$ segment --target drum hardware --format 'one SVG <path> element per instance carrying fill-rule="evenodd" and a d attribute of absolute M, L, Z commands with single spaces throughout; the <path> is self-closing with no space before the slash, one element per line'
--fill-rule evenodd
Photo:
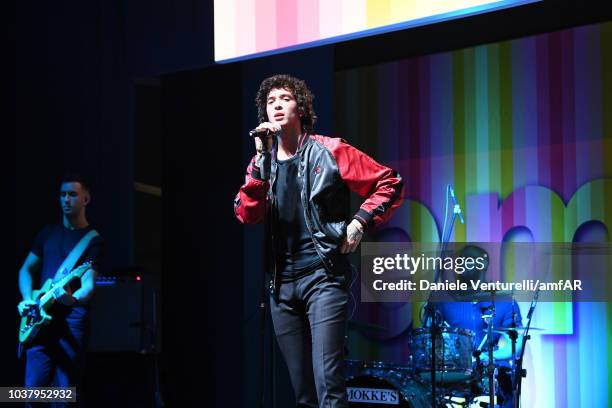
<path fill-rule="evenodd" d="M 459 301 L 472 301 L 476 302 L 483 301 L 490 301 L 492 293 L 495 293 L 496 298 L 500 301 L 508 301 L 513 300 L 513 291 L 507 290 L 496 290 L 492 289 L 490 290 L 482 291 L 478 292 L 470 291 L 462 293 L 458 293 L 454 295 L 455 299 Z"/>
<path fill-rule="evenodd" d="M 482 318 L 487 325 L 487 334 L 486 334 L 488 346 L 488 360 L 487 373 L 489 381 L 489 390 L 488 388 L 489 401 L 494 401 L 495 395 L 495 370 L 493 352 L 494 347 L 493 338 L 493 331 L 495 312 L 495 291 L 491 291 L 491 304 L 488 306 L 482 309 Z"/>
<path fill-rule="evenodd" d="M 537 299 L 537 291 L 528 316 L 528 324 L 525 328 L 522 341 L 522 348 L 518 360 L 516 354 L 516 344 L 518 340 L 518 328 L 516 322 L 517 315 L 513 291 L 491 291 L 457 294 L 455 299 L 476 302 L 490 300 L 491 305 L 482 310 L 482 318 L 487 326 L 486 335 L 473 356 L 473 333 L 468 330 L 443 326 L 441 315 L 432 299 L 433 290 L 429 295 L 422 321 L 423 328 L 415 330 L 415 334 L 411 337 L 412 353 L 410 362 L 414 371 L 405 371 L 401 372 L 390 370 L 384 375 L 379 374 L 371 377 L 394 385 L 419 383 L 425 389 L 430 388 L 428 395 L 431 407 L 458 406 L 466 407 L 476 401 L 481 406 L 490 406 L 496 404 L 497 378 L 497 365 L 494 356 L 494 333 L 508 335 L 512 344 L 511 370 L 513 407 L 518 407 L 521 385 L 521 378 L 524 374 L 522 363 L 532 315 Z M 495 301 L 506 301 L 506 298 L 512 302 L 512 323 L 510 328 L 495 328 L 493 324 L 496 310 Z M 446 223 L 446 211 L 439 256 L 443 257 L 452 232 L 455 219 L 461 211 L 452 191 L 452 187 L 447 185 L 446 205 L 448 209 L 448 197 L 450 193 L 455 205 L 449 229 Z M 486 341 L 488 361 L 484 364 L 480 358 L 480 352 Z M 443 271 L 436 268 L 433 282 L 439 282 Z M 476 400 L 483 391 L 487 393 L 486 402 Z M 476 358 L 476 369 L 473 368 L 472 357 Z M 370 363 L 370 373 L 377 363 Z M 464 342 L 463 338 L 469 338 L 469 346 Z M 402 394 L 405 400 L 412 394 Z M 358 377 L 351 375 L 350 380 Z"/>
<path fill-rule="evenodd" d="M 510 332 L 518 332 L 525 329 L 524 327 L 516 327 L 514 328 L 511 327 L 507 328 L 499 328 L 492 330 L 492 332 L 498 334 L 509 335 Z M 548 329 L 543 328 L 529 327 L 530 332 L 531 331 L 544 331 Z M 483 329 L 483 331 L 487 332 L 487 329 Z"/>
<path fill-rule="evenodd" d="M 352 391 L 350 406 L 357 408 L 380 408 L 379 401 L 372 405 L 366 405 L 365 397 L 374 395 L 378 398 L 398 398 L 398 403 L 391 406 L 410 407 L 453 407 L 470 408 L 497 405 L 498 380 L 498 371 L 501 370 L 510 375 L 513 407 L 518 408 L 522 377 L 526 377 L 522 363 L 529 330 L 545 330 L 540 328 L 531 328 L 531 322 L 538 297 L 536 292 L 529 311 L 527 324 L 524 328 L 517 326 L 517 311 L 513 309 L 512 323 L 510 328 L 494 328 L 493 321 L 495 314 L 495 302 L 496 292 L 488 293 L 492 304 L 481 309 L 481 317 L 487 325 L 486 333 L 480 345 L 474 350 L 474 331 L 445 325 L 435 307 L 431 309 L 429 318 L 436 327 L 435 331 L 428 327 L 414 330 L 410 338 L 411 352 L 408 364 L 404 366 L 380 362 L 355 362 L 347 361 L 347 373 L 348 385 Z M 493 353 L 493 334 L 507 335 L 512 342 L 512 356 L 509 367 L 505 367 L 495 360 Z M 516 345 L 519 339 L 519 330 L 523 330 L 522 348 L 518 357 Z M 489 361 L 481 361 L 480 357 L 483 352 L 487 353 Z M 488 350 L 482 351 L 484 344 L 488 344 Z"/>
<path fill-rule="evenodd" d="M 513 357 L 511 369 L 513 396 L 513 408 L 518 408 L 519 404 L 521 389 L 522 378 L 526 377 L 526 372 L 522 367 L 526 345 L 526 343 L 530 338 L 529 332 L 534 311 L 538 301 L 539 293 L 539 288 L 535 292 L 527 317 L 527 324 L 523 332 L 522 342 L 522 346 L 519 359 L 515 359 L 515 347 L 516 339 L 513 340 Z"/>

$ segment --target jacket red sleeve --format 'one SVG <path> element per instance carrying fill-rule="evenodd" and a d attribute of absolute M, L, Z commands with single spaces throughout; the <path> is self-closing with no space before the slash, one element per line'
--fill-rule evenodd
<path fill-rule="evenodd" d="M 239 221 L 244 224 L 256 224 L 262 222 L 265 215 L 268 186 L 268 182 L 258 179 L 259 170 L 255 163 L 256 156 L 254 156 L 247 167 L 245 179 L 245 183 L 241 187 L 234 200 L 234 212 Z"/>
<path fill-rule="evenodd" d="M 378 227 L 389 219 L 394 211 L 400 206 L 403 200 L 404 188 L 402 177 L 395 171 L 390 168 L 380 164 L 363 152 L 352 146 L 342 139 L 338 138 L 330 138 L 326 144 L 336 161 L 342 180 L 346 183 L 350 190 L 356 193 L 365 199 L 360 208 L 353 217 L 362 223 L 364 227 L 369 226 Z"/>

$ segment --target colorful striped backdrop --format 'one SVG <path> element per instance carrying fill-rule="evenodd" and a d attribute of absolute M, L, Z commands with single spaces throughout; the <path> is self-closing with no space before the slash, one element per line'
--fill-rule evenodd
<path fill-rule="evenodd" d="M 340 40 L 349 37 L 375 34 L 380 32 L 401 29 L 409 25 L 420 25 L 438 21 L 534 1 L 535 0 L 329 0 L 214 0 L 215 49 L 215 61 L 223 61 L 260 54 L 280 49 L 288 49 L 305 44 L 318 45 L 321 41 L 331 39 Z"/>
<path fill-rule="evenodd" d="M 337 72 L 335 95 L 335 133 L 400 171 L 406 182 L 406 202 L 388 225 L 415 241 L 437 241 L 442 227 L 446 183 L 452 183 L 465 212 L 466 225 L 455 224 L 454 241 L 485 241 L 524 240 L 538 242 L 570 242 L 574 240 L 609 240 L 612 229 L 612 47 L 612 23 L 602 23 L 445 53 Z M 608 390 L 612 377 L 612 306 L 608 303 L 541 303 L 531 324 L 549 329 L 543 334 L 535 334 L 527 351 L 523 406 L 544 407 L 607 407 L 611 403 Z M 406 361 L 409 352 L 407 343 L 410 327 L 418 326 L 416 306 L 408 304 L 359 304 L 354 319 L 388 328 L 382 333 L 353 329 L 350 333 L 350 358 L 367 360 Z M 353 291 L 359 297 L 359 284 Z"/>

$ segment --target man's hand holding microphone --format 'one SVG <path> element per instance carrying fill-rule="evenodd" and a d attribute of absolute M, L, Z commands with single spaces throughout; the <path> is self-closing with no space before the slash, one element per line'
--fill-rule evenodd
<path fill-rule="evenodd" d="M 249 132 L 250 135 L 254 137 L 255 142 L 256 154 L 255 162 L 260 172 L 261 179 L 265 180 L 269 179 L 271 158 L 270 157 L 270 153 L 274 144 L 274 138 L 281 130 L 280 124 L 275 124 L 268 122 L 263 122 L 255 129 Z M 265 142 L 265 149 L 264 146 L 264 140 Z"/>

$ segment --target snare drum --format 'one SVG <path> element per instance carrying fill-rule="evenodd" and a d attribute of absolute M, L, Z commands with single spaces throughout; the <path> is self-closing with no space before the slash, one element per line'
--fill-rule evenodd
<path fill-rule="evenodd" d="M 436 382 L 445 383 L 451 383 L 469 380 L 473 374 L 472 361 L 474 333 L 470 330 L 458 328 L 444 327 L 440 329 L 440 334 L 436 339 Z M 412 360 L 416 374 L 420 378 L 425 381 L 431 381 L 431 334 L 429 328 L 415 329 L 410 340 L 412 355 Z"/>

